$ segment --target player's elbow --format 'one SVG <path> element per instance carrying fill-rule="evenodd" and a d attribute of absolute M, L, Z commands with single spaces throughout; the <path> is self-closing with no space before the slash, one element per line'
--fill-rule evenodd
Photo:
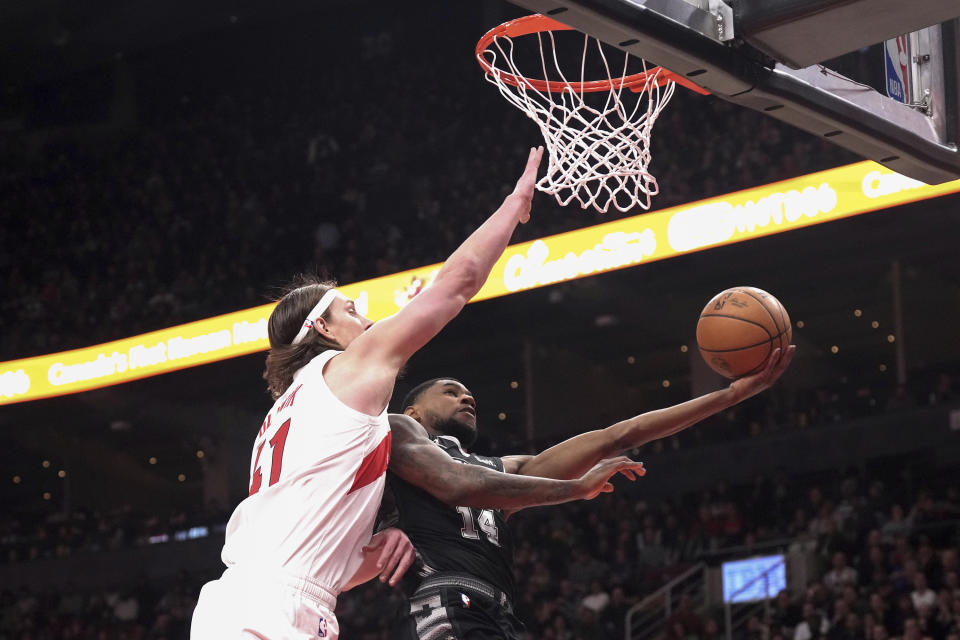
<path fill-rule="evenodd" d="M 480 261 L 470 257 L 462 257 L 443 275 L 443 283 L 449 290 L 451 295 L 460 296 L 467 300 L 473 297 L 483 285 L 487 275 L 482 267 Z M 441 284 L 439 276 L 434 286 Z"/>
<path fill-rule="evenodd" d="M 626 451 L 645 444 L 647 440 L 641 430 L 633 429 L 629 422 L 625 421 L 611 426 L 599 431 L 599 445 L 603 453 L 603 457 L 610 457 L 620 455 Z"/>

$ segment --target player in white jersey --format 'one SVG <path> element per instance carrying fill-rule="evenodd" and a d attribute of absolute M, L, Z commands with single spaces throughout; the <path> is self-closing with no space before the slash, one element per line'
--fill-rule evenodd
<path fill-rule="evenodd" d="M 480 289 L 517 225 L 528 219 L 542 148 L 531 150 L 526 167 L 513 193 L 449 258 L 431 285 L 399 312 L 375 325 L 329 283 L 314 282 L 294 289 L 282 297 L 267 323 L 271 348 L 264 376 L 276 401 L 260 429 L 252 450 L 249 495 L 236 509 L 229 521 L 222 556 L 227 568 L 222 577 L 204 586 L 194 613 L 191 634 L 193 640 L 236 638 L 286 639 L 303 638 L 336 639 L 339 631 L 334 611 L 338 593 L 378 576 L 394 585 L 414 560 L 408 538 L 394 528 L 371 536 L 382 494 L 391 441 L 386 411 L 398 373 L 409 357 L 440 331 Z M 483 469 L 471 476 L 463 495 L 478 506 L 515 508 L 587 498 L 612 489 L 607 480 L 619 471 L 627 475 L 641 467 L 624 458 L 601 462 L 576 481 L 513 476 Z"/>

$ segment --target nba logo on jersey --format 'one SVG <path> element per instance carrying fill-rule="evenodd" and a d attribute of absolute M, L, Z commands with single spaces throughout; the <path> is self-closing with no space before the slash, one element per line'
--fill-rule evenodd
<path fill-rule="evenodd" d="M 327 623 L 324 617 L 319 617 L 318 637 L 323 638 L 327 638 Z"/>

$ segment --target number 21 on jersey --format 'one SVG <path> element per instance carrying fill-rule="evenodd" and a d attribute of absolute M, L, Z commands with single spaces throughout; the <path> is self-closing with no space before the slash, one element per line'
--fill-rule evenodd
<path fill-rule="evenodd" d="M 456 509 L 463 519 L 463 526 L 461 530 L 461 534 L 464 538 L 478 540 L 480 539 L 480 535 L 477 530 L 478 526 L 489 542 L 500 547 L 498 531 L 493 511 L 489 509 L 485 509 L 475 512 L 471 507 L 457 507 Z"/>
<path fill-rule="evenodd" d="M 263 479 L 262 465 L 269 462 L 269 487 L 277 483 L 280 477 L 285 443 L 291 423 L 291 419 L 287 419 L 278 429 L 274 436 L 268 441 L 272 452 L 270 456 L 265 457 L 261 460 L 262 453 L 267 441 L 261 442 L 257 450 L 249 492 L 249 496 L 256 494 L 261 487 Z"/>

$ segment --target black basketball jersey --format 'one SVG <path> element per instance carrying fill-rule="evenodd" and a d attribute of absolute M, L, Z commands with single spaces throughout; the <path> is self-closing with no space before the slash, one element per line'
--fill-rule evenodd
<path fill-rule="evenodd" d="M 425 491 L 408 483 L 388 471 L 387 486 L 392 493 L 399 519 L 398 525 L 407 535 L 416 549 L 420 563 L 416 568 L 421 578 L 439 572 L 451 571 L 470 574 L 493 585 L 513 598 L 514 580 L 512 567 L 513 551 L 513 539 L 501 510 L 450 506 L 438 500 Z M 483 466 L 503 472 L 503 462 L 498 458 L 481 456 L 465 452 L 456 438 L 449 436 L 439 436 L 430 438 L 450 456 L 461 463 Z"/>

